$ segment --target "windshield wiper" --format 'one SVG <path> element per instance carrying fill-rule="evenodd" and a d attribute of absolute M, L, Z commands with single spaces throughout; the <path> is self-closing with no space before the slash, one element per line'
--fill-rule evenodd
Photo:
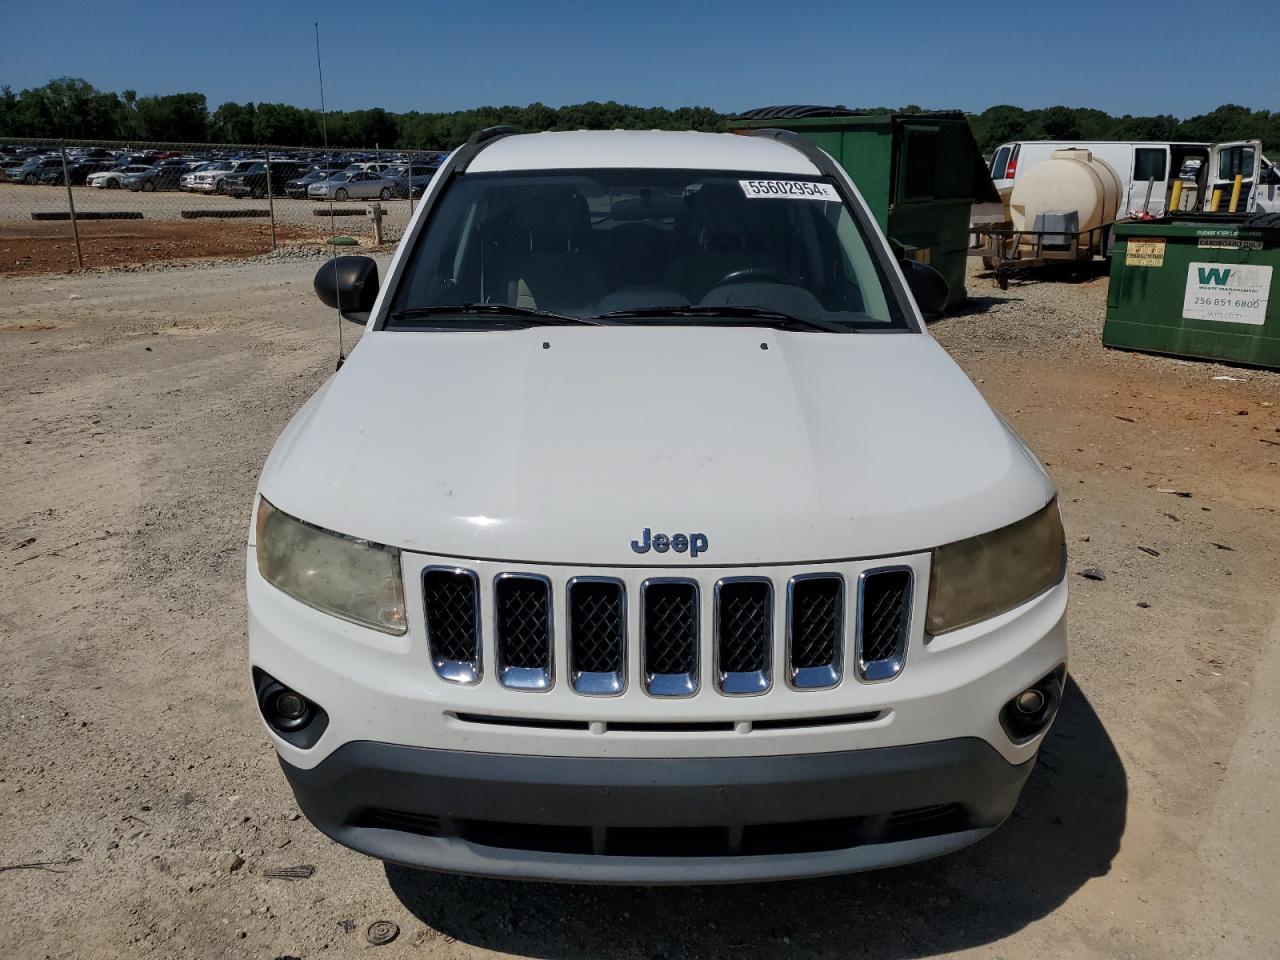
<path fill-rule="evenodd" d="M 624 310 L 610 311 L 594 319 L 606 321 L 676 318 L 694 319 L 719 317 L 747 321 L 746 325 L 774 327 L 782 329 L 798 329 L 815 330 L 834 333 L 850 333 L 855 328 L 835 322 L 809 318 L 803 318 L 770 308 L 732 305 L 716 306 L 673 306 L 664 307 L 650 307 Z"/>
<path fill-rule="evenodd" d="M 459 315 L 505 317 L 519 320 L 531 325 L 587 325 L 598 326 L 605 325 L 605 321 L 598 318 L 582 318 L 550 311 L 499 303 L 467 303 L 463 304 L 418 306 L 395 311 L 388 315 L 391 321 L 408 320 L 440 315 Z"/>

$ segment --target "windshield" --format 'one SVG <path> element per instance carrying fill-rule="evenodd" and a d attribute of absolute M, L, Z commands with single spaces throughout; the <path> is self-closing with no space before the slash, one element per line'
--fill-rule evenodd
<path fill-rule="evenodd" d="M 911 329 L 860 227 L 830 181 L 822 177 L 695 170 L 605 169 L 527 173 L 463 174 L 448 188 L 416 243 L 390 309 L 385 329 L 413 329 L 448 305 L 500 304 L 582 318 L 614 319 L 620 322 L 665 322 L 740 323 L 754 311 L 814 322 L 834 331 Z M 485 323 L 483 316 L 470 316 L 473 326 Z"/>

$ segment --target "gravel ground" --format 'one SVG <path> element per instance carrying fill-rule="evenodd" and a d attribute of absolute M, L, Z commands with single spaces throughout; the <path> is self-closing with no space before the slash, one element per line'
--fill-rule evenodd
<path fill-rule="evenodd" d="M 1071 551 L 1072 689 L 1015 816 L 988 841 L 946 859 L 850 878 L 746 887 L 636 890 L 489 882 L 392 869 L 333 845 L 299 818 L 248 697 L 242 589 L 243 546 L 256 473 L 284 422 L 333 370 L 338 330 L 309 290 L 315 255 L 302 251 L 232 263 L 7 280 L 0 308 L 0 443 L 0 566 L 0 704 L 7 719 L 0 752 L 0 866 L 54 863 L 0 871 L 0 953 L 17 958 L 376 956 L 393 957 L 870 957 L 1134 958 L 1271 956 L 1280 939 L 1277 794 L 1280 662 L 1280 374 L 1103 350 L 1099 343 L 1106 283 L 1015 284 L 1003 293 L 984 277 L 971 277 L 972 308 L 935 324 L 934 333 L 1048 464 L 1060 488 Z M 365 931 L 382 919 L 398 925 L 394 943 L 370 947 Z M 309 879 L 269 879 L 269 868 L 314 865 Z M 1079 577 L 1090 566 L 1106 580 Z"/>
<path fill-rule="evenodd" d="M 178 191 L 134 192 L 127 189 L 107 190 L 84 186 L 71 188 L 77 213 L 97 212 L 141 211 L 146 219 L 178 220 L 183 209 L 217 212 L 251 209 L 268 211 L 268 201 Z M 32 212 L 66 212 L 68 208 L 66 187 L 0 183 L 0 223 L 29 221 Z M 316 214 L 318 210 L 328 212 L 328 202 L 276 197 L 273 201 L 277 222 L 311 226 L 328 223 L 328 217 Z M 410 211 L 410 201 L 393 199 L 389 201 L 379 201 L 386 212 L 384 223 L 389 233 L 398 237 L 407 223 Z M 368 222 L 363 216 L 340 216 L 336 220 L 344 233 L 354 229 L 366 231 Z M 352 200 L 333 204 L 336 210 L 366 209 L 372 201 Z"/>

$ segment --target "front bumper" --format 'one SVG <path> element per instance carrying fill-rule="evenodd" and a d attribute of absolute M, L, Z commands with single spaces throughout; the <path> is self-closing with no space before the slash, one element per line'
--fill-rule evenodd
<path fill-rule="evenodd" d="M 909 746 L 789 756 L 658 759 L 551 757 L 476 753 L 363 742 L 346 743 L 310 771 L 280 761 L 304 814 L 326 835 L 353 849 L 392 863 L 474 875 L 556 881 L 645 884 L 737 882 L 839 874 L 910 862 L 957 850 L 986 836 L 1010 814 L 1035 760 L 1011 765 L 981 739 L 965 738 Z"/>

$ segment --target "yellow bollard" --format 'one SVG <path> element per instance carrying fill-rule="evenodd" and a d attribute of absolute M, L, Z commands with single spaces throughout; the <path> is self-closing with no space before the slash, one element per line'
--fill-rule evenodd
<path fill-rule="evenodd" d="M 1168 209 L 1165 213 L 1170 213 L 1179 211 L 1183 187 L 1183 181 L 1179 179 L 1174 181 Z"/>
<path fill-rule="evenodd" d="M 1237 210 L 1238 205 L 1242 188 L 1242 174 L 1237 174 L 1234 180 L 1229 205 L 1229 212 L 1234 214 Z"/>
<path fill-rule="evenodd" d="M 1206 212 L 1216 213 L 1221 199 L 1222 192 L 1221 188 L 1214 188 L 1212 192 L 1210 202 Z"/>

